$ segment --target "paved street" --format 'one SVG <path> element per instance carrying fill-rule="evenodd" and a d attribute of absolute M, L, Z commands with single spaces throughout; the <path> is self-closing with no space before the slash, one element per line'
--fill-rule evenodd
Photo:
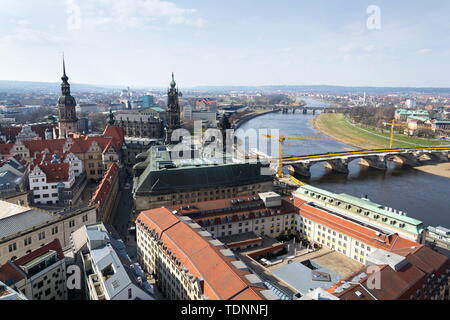
<path fill-rule="evenodd" d="M 127 250 L 129 255 L 132 260 L 136 257 L 136 246 L 135 235 L 129 233 L 129 228 L 134 225 L 130 224 L 130 219 L 132 212 L 133 205 L 132 200 L 131 188 L 124 188 L 120 194 L 120 199 L 118 203 L 117 207 L 113 214 L 113 220 L 112 224 L 116 230 L 119 234 L 121 238 L 127 245 Z M 129 178 L 127 181 L 129 183 L 133 180 Z"/>

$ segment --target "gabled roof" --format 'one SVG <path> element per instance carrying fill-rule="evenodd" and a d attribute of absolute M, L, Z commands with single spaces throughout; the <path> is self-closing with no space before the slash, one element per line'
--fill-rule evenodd
<path fill-rule="evenodd" d="M 40 153 L 45 150 L 47 149 L 49 152 L 54 153 L 62 153 L 64 148 L 64 145 L 66 141 L 65 139 L 53 139 L 49 140 L 28 140 L 22 141 L 22 142 L 29 151 L 31 157 L 34 157 L 36 153 Z"/>
<path fill-rule="evenodd" d="M 42 163 L 37 165 L 33 165 L 32 170 L 36 167 L 39 167 L 45 174 L 47 179 L 47 183 L 64 182 L 69 180 L 69 174 L 70 164 L 68 163 L 48 163 L 42 164 Z"/>
<path fill-rule="evenodd" d="M 116 126 L 107 125 L 103 133 L 103 136 L 106 137 L 111 137 L 116 140 L 114 142 L 115 147 L 119 147 L 123 144 L 125 135 L 124 130 L 122 127 Z"/>

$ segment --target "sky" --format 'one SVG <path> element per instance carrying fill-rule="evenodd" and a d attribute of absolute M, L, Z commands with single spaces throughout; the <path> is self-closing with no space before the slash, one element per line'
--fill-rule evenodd
<path fill-rule="evenodd" d="M 69 82 L 92 84 L 149 87 L 166 87 L 173 71 L 179 87 L 237 85 L 325 85 L 372 86 L 450 87 L 450 0 L 411 1 L 397 0 L 167 0 L 1 0 L 0 13 L 0 80 L 13 80 L 59 82 L 61 75 L 61 56 L 64 51 Z"/>

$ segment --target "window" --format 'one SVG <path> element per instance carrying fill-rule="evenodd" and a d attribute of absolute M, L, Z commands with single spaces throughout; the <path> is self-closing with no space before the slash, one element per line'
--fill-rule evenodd
<path fill-rule="evenodd" d="M 82 221 L 85 222 L 89 221 L 88 220 L 88 216 L 86 215 L 85 215 L 82 217 Z"/>
<path fill-rule="evenodd" d="M 38 239 L 41 240 L 45 239 L 45 231 L 41 232 L 38 234 Z"/>
<path fill-rule="evenodd" d="M 9 252 L 13 252 L 13 251 L 17 250 L 17 246 L 16 243 L 13 243 L 9 245 Z"/>
<path fill-rule="evenodd" d="M 132 299 L 132 290 L 130 287 L 128 290 L 128 299 Z"/>
<path fill-rule="evenodd" d="M 27 237 L 29 238 L 25 238 L 24 241 L 24 246 L 27 246 L 31 244 L 31 237 Z"/>
<path fill-rule="evenodd" d="M 52 230 L 52 235 L 59 233 L 58 232 L 58 227 L 56 226 L 57 227 L 53 227 Z"/>

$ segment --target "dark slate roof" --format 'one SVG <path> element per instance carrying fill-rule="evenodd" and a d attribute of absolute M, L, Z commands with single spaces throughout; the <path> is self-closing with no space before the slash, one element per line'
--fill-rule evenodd
<path fill-rule="evenodd" d="M 32 227 L 40 225 L 52 220 L 57 219 L 57 217 L 49 213 L 42 211 L 34 209 L 30 209 L 30 210 L 10 216 L 0 220 L 0 242 L 4 238 L 15 234 L 32 228 Z"/>
<path fill-rule="evenodd" d="M 140 194 L 157 194 L 178 192 L 182 192 L 188 189 L 192 190 L 219 187 L 226 187 L 237 186 L 262 182 L 272 181 L 272 176 L 261 175 L 261 163 L 242 163 L 240 164 L 228 164 L 193 167 L 184 167 L 154 171 L 146 169 L 138 179 L 136 187 L 135 193 Z"/>

